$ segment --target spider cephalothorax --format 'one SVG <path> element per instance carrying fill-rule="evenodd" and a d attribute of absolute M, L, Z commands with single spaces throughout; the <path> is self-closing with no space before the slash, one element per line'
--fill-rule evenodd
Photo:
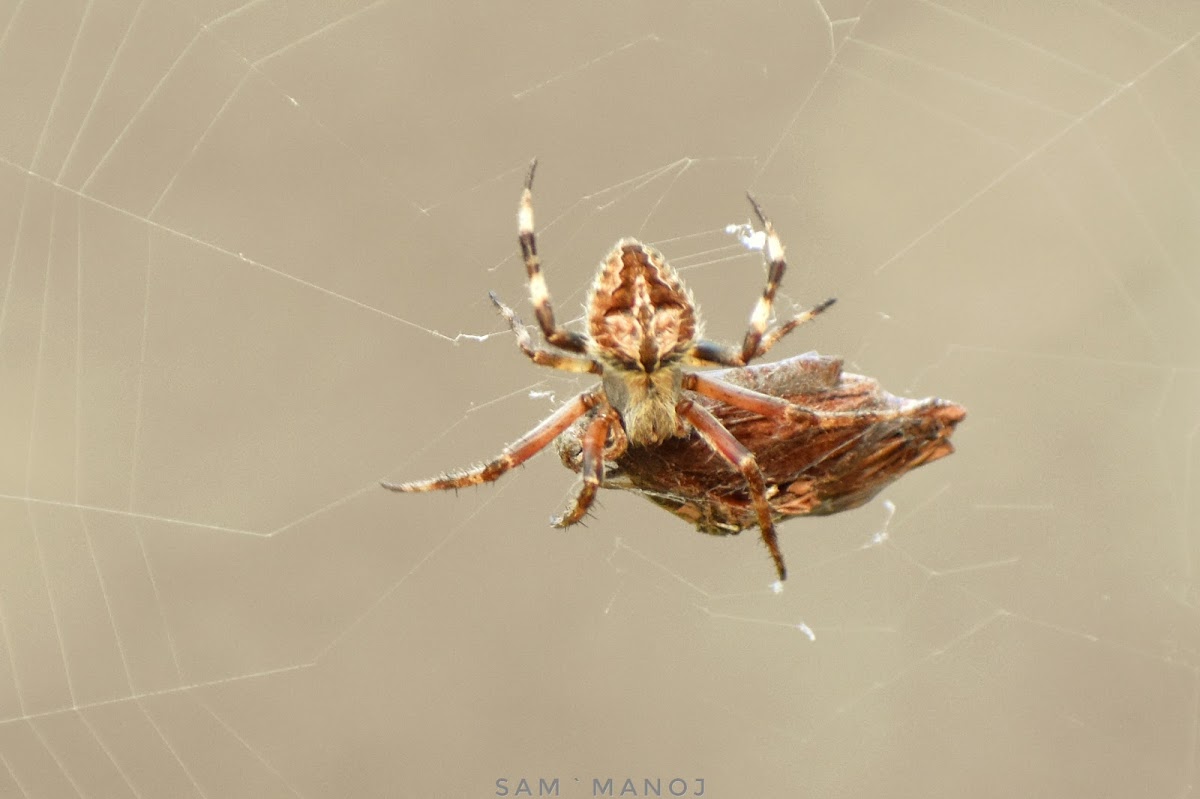
<path fill-rule="evenodd" d="M 832 305 L 832 298 L 768 330 L 775 293 L 786 268 L 782 247 L 772 225 L 751 197 L 751 204 L 765 231 L 768 277 L 740 349 L 700 339 L 701 327 L 690 293 L 659 252 L 633 239 L 622 239 L 602 263 L 588 298 L 586 335 L 557 325 L 537 252 L 531 194 L 535 163 L 530 166 L 518 212 L 519 240 L 528 276 L 531 300 L 542 334 L 554 350 L 535 347 L 528 331 L 510 308 L 491 295 L 496 307 L 510 325 L 521 349 L 534 363 L 568 371 L 602 375 L 601 385 L 574 398 L 489 462 L 466 471 L 417 482 L 383 484 L 388 489 L 407 493 L 460 488 L 492 481 L 536 454 L 583 416 L 588 418 L 581 439 L 580 470 L 583 484 L 570 507 L 553 524 L 568 527 L 584 517 L 604 479 L 605 461 L 617 458 L 631 446 L 652 447 L 671 438 L 695 434 L 744 479 L 762 538 L 770 551 L 780 579 L 787 577 L 763 478 L 753 453 L 724 428 L 711 411 L 690 397 L 698 395 L 772 419 L 823 426 L 842 425 L 836 414 L 819 415 L 783 399 L 685 370 L 685 366 L 742 366 L 766 353 L 780 338 Z"/>

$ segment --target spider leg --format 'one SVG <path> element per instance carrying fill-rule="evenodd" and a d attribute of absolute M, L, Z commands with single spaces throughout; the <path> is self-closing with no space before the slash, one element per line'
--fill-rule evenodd
<path fill-rule="evenodd" d="M 754 358 L 764 354 L 785 335 L 822 312 L 834 303 L 835 299 L 828 299 L 767 334 L 766 329 L 770 318 L 775 295 L 786 268 L 784 249 L 770 219 L 766 216 L 752 195 L 746 195 L 766 233 L 766 256 L 769 263 L 767 283 L 751 317 L 750 326 L 744 339 L 741 356 L 743 362 L 747 363 Z"/>
<path fill-rule="evenodd" d="M 769 264 L 767 282 L 752 314 L 741 350 L 706 341 L 699 341 L 693 348 L 689 358 L 693 363 L 732 366 L 744 366 L 752 360 L 765 354 L 781 339 L 797 327 L 809 321 L 830 307 L 836 301 L 831 298 L 799 314 L 786 323 L 768 331 L 767 327 L 771 316 L 775 295 L 786 268 L 784 249 L 770 220 L 752 196 L 747 196 L 767 236 L 765 252 Z"/>
<path fill-rule="evenodd" d="M 766 333 L 762 339 L 753 357 L 759 357 L 766 354 L 778 341 L 797 327 L 811 320 L 826 310 L 836 302 L 836 298 L 829 298 L 798 314 L 787 322 Z"/>
<path fill-rule="evenodd" d="M 571 505 L 562 515 L 552 520 L 553 526 L 563 528 L 579 522 L 584 516 L 592 504 L 603 480 L 606 442 L 609 430 L 614 423 L 619 426 L 621 422 L 614 420 L 615 412 L 610 409 L 606 412 L 599 414 L 589 422 L 582 438 L 582 466 L 580 471 L 583 481 L 582 485 Z"/>
<path fill-rule="evenodd" d="M 905 407 L 881 408 L 863 408 L 846 411 L 822 411 L 814 413 L 813 419 L 816 426 L 823 430 L 834 430 L 846 427 L 861 427 L 866 424 L 872 424 L 894 420 L 913 413 L 913 406 L 909 405 Z"/>
<path fill-rule="evenodd" d="M 531 188 L 537 163 L 535 158 L 530 165 L 520 202 L 518 216 L 519 240 L 528 276 L 530 296 L 539 325 L 547 342 L 552 345 L 581 355 L 586 352 L 586 339 L 582 334 L 567 330 L 556 323 L 546 282 L 541 272 L 534 231 Z"/>
<path fill-rule="evenodd" d="M 628 449 L 629 441 L 626 433 L 618 415 L 613 411 L 613 420 L 610 424 L 609 431 L 612 435 L 613 440 L 611 445 L 607 447 L 604 452 L 604 457 L 606 461 L 614 461 L 624 455 Z"/>
<path fill-rule="evenodd" d="M 676 412 L 687 419 L 711 449 L 742 474 L 746 481 L 759 525 L 761 537 L 772 557 L 780 580 L 786 580 L 786 569 L 773 523 L 772 512 L 767 499 L 764 478 L 752 452 L 747 449 L 706 409 L 686 398 L 676 405 Z"/>
<path fill-rule="evenodd" d="M 592 359 L 563 354 L 535 347 L 528 331 L 512 309 L 507 306 L 493 293 L 489 292 L 489 296 L 499 312 L 507 321 L 516 337 L 518 346 L 535 364 L 572 372 L 601 374 L 602 366 Z"/>
<path fill-rule="evenodd" d="M 816 428 L 824 430 L 833 430 L 845 427 L 857 427 L 896 419 L 911 413 L 911 409 L 897 408 L 859 408 L 847 411 L 813 410 L 781 398 L 694 373 L 685 373 L 681 384 L 684 389 L 766 417 L 810 424 Z"/>
<path fill-rule="evenodd" d="M 693 365 L 737 367 L 745 366 L 753 359 L 763 356 L 781 339 L 797 327 L 811 320 L 834 304 L 836 299 L 830 298 L 798 314 L 786 323 L 764 333 L 753 355 L 747 359 L 742 352 L 726 345 L 706 340 L 697 341 L 687 356 L 687 362 Z"/>
<path fill-rule="evenodd" d="M 682 388 L 736 407 L 770 418 L 794 421 L 817 421 L 819 416 L 816 412 L 792 403 L 785 399 L 714 379 L 698 373 L 685 373 L 682 382 Z"/>
<path fill-rule="evenodd" d="M 579 395 L 512 444 L 505 448 L 501 454 L 489 462 L 459 473 L 448 473 L 439 477 L 425 480 L 401 483 L 380 482 L 382 486 L 392 491 L 410 493 L 454 489 L 494 481 L 515 467 L 524 463 L 544 448 L 579 418 L 603 401 L 602 391 L 594 390 Z"/>

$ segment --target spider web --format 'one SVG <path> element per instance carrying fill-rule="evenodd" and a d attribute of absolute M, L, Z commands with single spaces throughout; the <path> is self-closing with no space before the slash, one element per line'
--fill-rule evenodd
<path fill-rule="evenodd" d="M 1200 325 L 1199 9 L 1191 2 L 852 2 L 739 5 L 736 15 L 679 5 L 490 4 L 459 9 L 410 3 L 37 3 L 18 0 L 0 8 L 0 441 L 0 795 L 24 797 L 503 795 L 589 796 L 686 792 L 718 796 L 1196 795 L 1200 726 Z M 760 257 L 725 229 L 748 223 L 747 187 L 773 215 L 790 256 L 778 314 L 836 295 L 840 304 L 779 346 L 778 356 L 819 348 L 903 396 L 943 395 L 969 408 L 954 457 L 912 473 L 860 511 L 781 526 L 791 577 L 781 593 L 755 536 L 704 537 L 635 496 L 604 492 L 586 530 L 546 530 L 574 481 L 549 453 L 494 485 L 456 495 L 390 496 L 376 479 L 420 477 L 489 457 L 588 383 L 530 366 L 489 308 L 489 288 L 529 315 L 514 235 L 520 175 L 533 154 L 542 161 L 534 204 L 548 281 L 561 317 L 576 315 L 596 262 L 619 236 L 636 235 L 660 247 L 695 291 L 711 338 L 738 341 L 763 279 Z"/>

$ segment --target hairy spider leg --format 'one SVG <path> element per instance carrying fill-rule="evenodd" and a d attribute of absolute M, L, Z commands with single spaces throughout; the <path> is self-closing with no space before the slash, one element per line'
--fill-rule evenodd
<path fill-rule="evenodd" d="M 515 442 L 504 449 L 500 455 L 488 462 L 462 472 L 445 474 L 439 477 L 420 481 L 398 483 L 380 482 L 384 488 L 397 492 L 412 493 L 456 489 L 494 481 L 512 469 L 522 464 L 542 450 L 579 418 L 598 405 L 607 404 L 601 390 L 596 389 L 577 396 Z"/>
<path fill-rule="evenodd" d="M 686 373 L 682 381 L 682 387 L 696 393 L 765 417 L 809 424 L 823 430 L 833 430 L 893 420 L 907 415 L 910 411 L 902 407 L 875 409 L 861 408 L 849 411 L 824 410 L 819 413 L 781 398 L 696 373 Z"/>
<path fill-rule="evenodd" d="M 740 472 L 746 481 L 753 506 L 758 520 L 761 537 L 770 553 L 781 581 L 786 579 L 786 569 L 774 526 L 771 510 L 767 499 L 764 478 L 752 452 L 745 448 L 720 422 L 711 412 L 692 401 L 684 399 L 677 406 L 677 412 L 689 421 L 708 446 L 734 468 Z"/>
<path fill-rule="evenodd" d="M 767 282 L 751 316 L 750 322 L 740 352 L 734 348 L 704 340 L 697 342 L 689 356 L 689 360 L 705 365 L 744 366 L 765 354 L 781 339 L 797 327 L 811 320 L 835 303 L 835 298 L 828 299 L 799 314 L 786 323 L 768 331 L 767 327 L 771 316 L 775 295 L 786 269 L 784 250 L 772 223 L 752 196 L 748 194 L 748 198 L 766 233 L 766 243 L 765 254 L 769 264 Z"/>
<path fill-rule="evenodd" d="M 603 370 L 601 365 L 592 359 L 563 354 L 534 346 L 530 334 L 514 311 L 502 302 L 493 292 L 489 292 L 489 296 L 498 311 L 507 322 L 515 335 L 518 346 L 524 354 L 532 360 L 535 364 L 569 372 L 601 374 Z"/>
<path fill-rule="evenodd" d="M 610 408 L 603 413 L 598 413 L 588 424 L 582 438 L 582 465 L 581 470 L 582 484 L 571 505 L 562 515 L 552 520 L 553 526 L 562 528 L 578 523 L 586 514 L 593 502 L 602 483 L 604 474 L 605 448 L 610 428 L 622 426 L 614 410 Z"/>
<path fill-rule="evenodd" d="M 747 410 L 767 418 L 795 421 L 806 421 L 817 422 L 819 415 L 815 412 L 795 404 L 783 398 L 769 395 L 747 388 L 728 383 L 697 373 L 685 373 L 682 382 L 683 388 L 730 405 Z"/>
<path fill-rule="evenodd" d="M 537 163 L 535 158 L 530 165 L 519 205 L 518 218 L 519 240 L 527 272 L 531 302 L 534 307 L 538 323 L 547 342 L 552 345 L 579 354 L 585 353 L 587 349 L 586 336 L 559 326 L 556 322 L 547 285 L 540 267 L 540 261 L 537 251 L 532 204 L 532 184 Z"/>

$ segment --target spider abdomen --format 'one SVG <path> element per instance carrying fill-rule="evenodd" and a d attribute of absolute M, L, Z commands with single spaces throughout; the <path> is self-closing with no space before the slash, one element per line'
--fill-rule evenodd
<path fill-rule="evenodd" d="M 633 239 L 622 239 L 606 258 L 593 284 L 588 303 L 588 322 L 591 354 L 609 368 L 635 370 L 647 374 L 680 361 L 693 347 L 699 332 L 692 298 L 673 269 L 657 251 Z"/>

